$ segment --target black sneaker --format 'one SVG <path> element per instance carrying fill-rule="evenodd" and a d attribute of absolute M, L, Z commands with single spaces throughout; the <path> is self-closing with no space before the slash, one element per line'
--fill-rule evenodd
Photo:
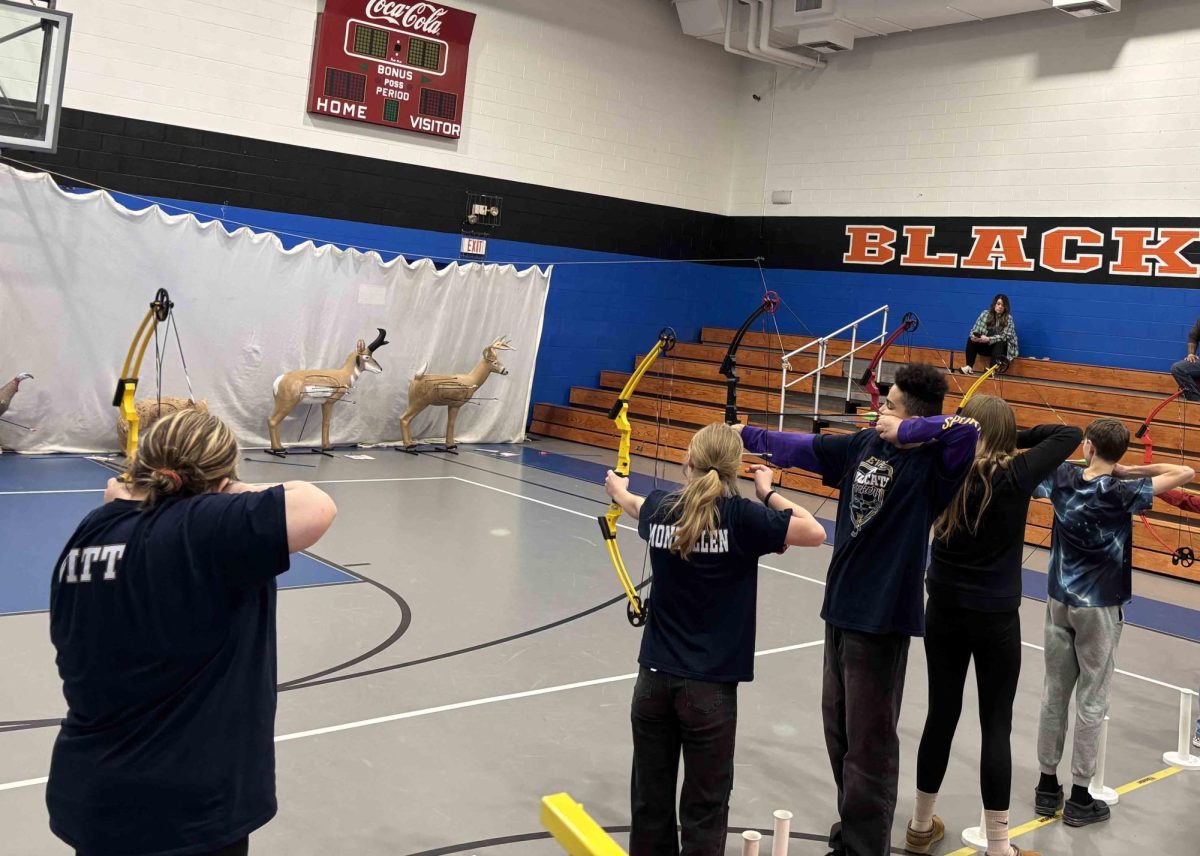
<path fill-rule="evenodd" d="M 1109 806 L 1103 801 L 1093 799 L 1090 803 L 1082 804 L 1070 800 L 1066 801 L 1063 816 L 1063 821 L 1067 826 L 1080 827 L 1110 819 L 1111 813 Z"/>
<path fill-rule="evenodd" d="M 1043 817 L 1053 817 L 1064 807 L 1064 792 L 1061 784 L 1055 791 L 1045 791 L 1035 788 L 1035 813 Z"/>

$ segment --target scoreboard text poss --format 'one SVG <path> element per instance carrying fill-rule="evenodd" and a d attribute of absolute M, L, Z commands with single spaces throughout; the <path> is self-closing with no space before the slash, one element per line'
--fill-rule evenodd
<path fill-rule="evenodd" d="M 432 3 L 407 3 L 390 0 L 327 0 L 325 10 L 318 17 L 308 108 L 309 112 L 452 138 L 460 138 L 469 45 L 476 15 Z"/>

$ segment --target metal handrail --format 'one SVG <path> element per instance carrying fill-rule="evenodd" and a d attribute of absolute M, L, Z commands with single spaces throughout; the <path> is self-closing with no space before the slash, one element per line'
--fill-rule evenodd
<path fill-rule="evenodd" d="M 854 354 L 876 342 L 881 344 L 886 340 L 889 305 L 886 304 L 824 336 L 815 339 L 783 356 L 782 361 L 779 423 L 779 430 L 783 430 L 786 407 L 786 393 L 789 388 L 815 375 L 813 417 L 815 421 L 819 416 L 822 370 L 849 358 L 845 396 L 846 402 L 850 400 L 854 371 Z M 788 381 L 789 359 L 816 346 L 817 351 L 817 364 L 814 369 Z M 851 348 L 845 353 L 832 360 L 828 360 L 828 341 L 847 331 L 851 331 Z M 857 338 L 858 326 L 862 323 L 882 313 L 882 326 L 881 333 L 861 342 Z"/>

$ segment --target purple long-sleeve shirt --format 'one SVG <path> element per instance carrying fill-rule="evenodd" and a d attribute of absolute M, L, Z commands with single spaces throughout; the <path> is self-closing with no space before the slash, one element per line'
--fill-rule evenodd
<path fill-rule="evenodd" d="M 979 428 L 974 420 L 958 416 L 938 415 L 905 419 L 900 424 L 898 434 L 900 442 L 905 445 L 938 440 L 942 447 L 941 459 L 944 474 L 953 478 L 965 473 L 973 459 Z M 768 455 L 772 463 L 781 468 L 795 467 L 825 476 L 821 462 L 814 450 L 814 442 L 819 435 L 772 431 L 747 425 L 741 430 L 744 447 L 751 453 Z"/>

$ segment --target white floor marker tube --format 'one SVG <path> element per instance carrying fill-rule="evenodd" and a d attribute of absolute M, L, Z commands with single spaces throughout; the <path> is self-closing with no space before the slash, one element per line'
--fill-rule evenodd
<path fill-rule="evenodd" d="M 986 822 L 986 817 L 982 810 L 978 827 L 970 827 L 963 830 L 961 837 L 964 844 L 982 852 L 987 849 Z"/>
<path fill-rule="evenodd" d="M 790 824 L 793 816 L 791 812 L 784 810 L 775 810 L 774 815 L 774 832 L 772 846 L 772 856 L 787 856 L 790 839 Z"/>
<path fill-rule="evenodd" d="M 1190 740 L 1193 726 L 1192 709 L 1192 696 L 1190 692 L 1183 691 L 1180 696 L 1178 744 L 1177 751 L 1163 753 L 1163 759 L 1165 763 L 1182 768 L 1186 771 L 1200 771 L 1200 758 L 1192 755 L 1190 749 Z"/>
<path fill-rule="evenodd" d="M 742 833 L 743 845 L 742 856 L 759 856 L 760 843 L 762 836 L 759 832 L 752 830 L 747 830 Z"/>
<path fill-rule="evenodd" d="M 1089 786 L 1089 793 L 1095 799 L 1100 800 L 1111 806 L 1117 805 L 1120 797 L 1114 789 L 1105 785 L 1106 753 L 1110 718 L 1106 715 L 1101 723 L 1097 761 L 1096 772 Z"/>

